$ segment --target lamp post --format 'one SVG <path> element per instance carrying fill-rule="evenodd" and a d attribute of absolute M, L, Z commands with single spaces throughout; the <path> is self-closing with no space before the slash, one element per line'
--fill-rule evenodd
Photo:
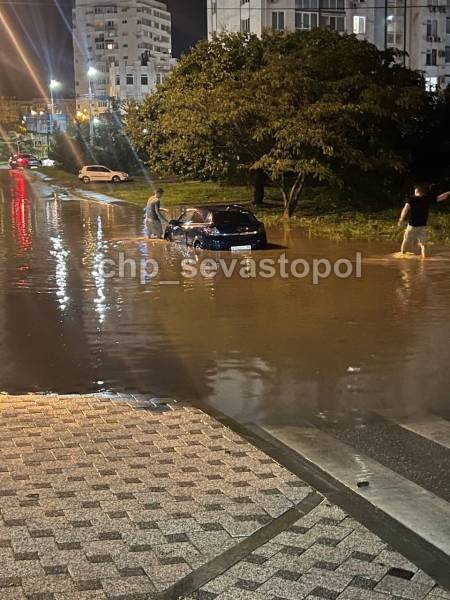
<path fill-rule="evenodd" d="M 61 83 L 53 79 L 52 79 L 49 84 L 50 93 L 51 101 L 51 112 L 52 116 L 53 116 L 55 112 L 54 99 L 54 93 L 61 87 Z"/>
<path fill-rule="evenodd" d="M 88 93 L 89 115 L 89 122 L 90 126 L 89 131 L 90 145 L 93 146 L 94 127 L 94 123 L 92 111 L 92 105 L 93 95 L 92 82 L 97 74 L 97 70 L 92 66 L 87 70 L 88 84 Z"/>
<path fill-rule="evenodd" d="M 49 117 L 47 131 L 47 147 L 49 150 L 50 142 L 50 136 L 53 130 L 53 125 L 55 110 L 54 97 L 54 93 L 61 87 L 61 83 L 53 79 L 52 78 L 49 84 L 51 104 L 51 113 Z"/>

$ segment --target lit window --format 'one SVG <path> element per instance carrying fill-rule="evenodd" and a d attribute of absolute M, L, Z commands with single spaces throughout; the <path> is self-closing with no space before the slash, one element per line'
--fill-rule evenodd
<path fill-rule="evenodd" d="M 436 90 L 438 86 L 438 78 L 436 77 L 426 77 L 425 79 L 426 89 L 431 92 L 436 91 Z"/>
<path fill-rule="evenodd" d="M 356 34 L 365 34 L 366 32 L 366 17 L 364 16 L 354 16 L 353 19 L 353 33 Z"/>

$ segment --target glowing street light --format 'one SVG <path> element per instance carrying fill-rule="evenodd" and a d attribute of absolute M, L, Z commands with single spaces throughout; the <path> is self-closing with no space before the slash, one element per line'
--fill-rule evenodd
<path fill-rule="evenodd" d="M 56 80 L 52 79 L 49 84 L 50 93 L 51 99 L 51 110 L 53 116 L 54 114 L 54 94 L 57 90 L 61 88 L 62 84 Z"/>
<path fill-rule="evenodd" d="M 92 81 L 97 75 L 98 71 L 94 67 L 90 66 L 87 72 L 88 82 L 88 94 L 89 112 L 90 134 L 90 145 L 92 146 L 93 142 L 94 128 L 94 122 L 92 112 L 92 104 L 93 96 Z"/>
<path fill-rule="evenodd" d="M 50 142 L 50 136 L 53 130 L 53 126 L 55 110 L 54 99 L 54 93 L 60 88 L 62 84 L 55 79 L 51 79 L 49 83 L 50 96 L 51 102 L 51 113 L 48 121 L 47 132 L 47 145 L 49 148 Z"/>

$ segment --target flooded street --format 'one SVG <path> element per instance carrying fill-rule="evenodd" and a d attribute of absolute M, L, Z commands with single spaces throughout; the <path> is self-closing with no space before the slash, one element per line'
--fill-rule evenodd
<path fill-rule="evenodd" d="M 47 391 L 64 393 L 121 390 L 199 400 L 241 421 L 294 424 L 307 413 L 347 412 L 353 409 L 395 410 L 400 413 L 443 408 L 448 392 L 448 366 L 450 362 L 450 303 L 449 252 L 434 251 L 438 256 L 426 263 L 413 259 L 401 261 L 390 256 L 397 248 L 393 244 L 356 242 L 340 243 L 311 239 L 297 230 L 270 230 L 269 239 L 277 248 L 254 254 L 277 257 L 285 250 L 289 258 L 352 258 L 360 250 L 364 257 L 362 278 L 341 280 L 333 276 L 313 286 L 311 279 L 244 279 L 238 276 L 182 280 L 180 285 L 162 285 L 157 280 L 143 284 L 129 277 L 120 280 L 104 278 L 100 265 L 105 258 L 116 260 L 119 252 L 132 259 L 153 258 L 161 264 L 161 280 L 180 280 L 180 260 L 193 253 L 163 242 L 143 241 L 142 211 L 128 205 L 108 205 L 46 194 L 35 195 L 21 173 L 1 172 L 0 183 L 0 389 L 10 392 Z"/>

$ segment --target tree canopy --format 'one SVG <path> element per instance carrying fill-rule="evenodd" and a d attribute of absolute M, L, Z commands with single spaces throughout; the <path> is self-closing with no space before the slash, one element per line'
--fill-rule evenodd
<path fill-rule="evenodd" d="M 251 34 L 221 34 L 211 41 L 200 42 L 179 64 L 162 86 L 140 106 L 130 104 L 127 117 L 127 129 L 136 147 L 147 154 L 151 171 L 160 174 L 172 173 L 188 178 L 224 180 L 241 177 L 267 180 L 281 189 L 287 217 L 294 212 L 306 182 L 319 180 L 341 188 L 349 181 L 376 174 L 379 181 L 408 171 L 411 158 L 407 144 L 408 134 L 416 127 L 421 113 L 432 101 L 431 95 L 426 92 L 422 75 L 404 67 L 393 50 L 381 52 L 374 46 L 351 35 L 342 35 L 327 29 L 291 33 L 266 33 L 260 38 Z"/>

